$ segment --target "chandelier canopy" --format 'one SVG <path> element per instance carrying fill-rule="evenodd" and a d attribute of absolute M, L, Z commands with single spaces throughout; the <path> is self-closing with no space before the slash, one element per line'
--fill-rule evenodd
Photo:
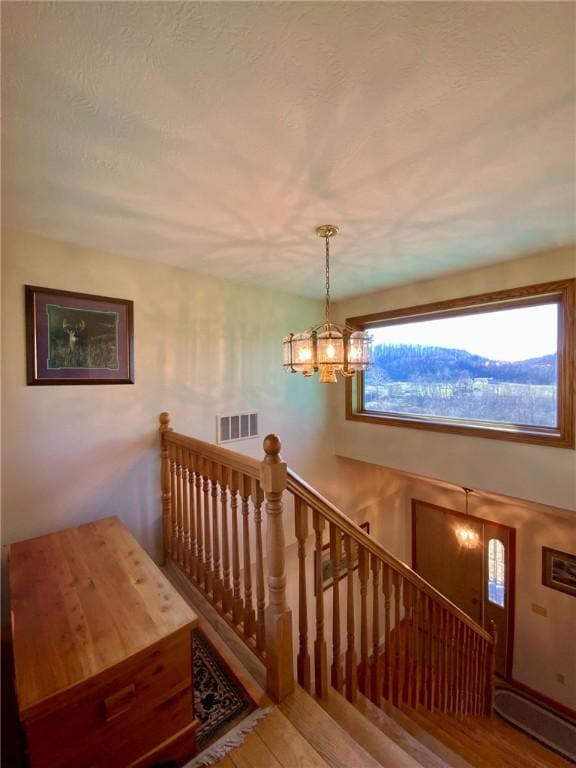
<path fill-rule="evenodd" d="M 330 283 L 329 244 L 330 238 L 338 234 L 338 227 L 329 224 L 317 227 L 316 234 L 325 240 L 325 321 L 300 333 L 292 333 L 283 339 L 283 366 L 285 371 L 311 376 L 319 371 L 321 383 L 333 383 L 337 381 L 337 373 L 344 377 L 352 377 L 358 371 L 366 371 L 371 365 L 371 337 L 366 333 L 347 326 L 331 322 L 330 315 Z"/>

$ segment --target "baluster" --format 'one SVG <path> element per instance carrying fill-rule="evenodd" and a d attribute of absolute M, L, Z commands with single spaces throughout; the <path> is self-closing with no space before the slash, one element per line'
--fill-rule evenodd
<path fill-rule="evenodd" d="M 455 616 L 451 614 L 450 617 L 450 699 L 451 703 L 450 707 L 450 711 L 453 715 L 457 713 L 457 620 Z"/>
<path fill-rule="evenodd" d="M 392 701 L 395 706 L 399 705 L 400 695 L 399 697 L 400 687 L 400 634 L 401 630 L 400 621 L 400 578 L 397 572 L 393 570 L 392 578 L 394 590 L 394 630 L 392 634 L 392 650 L 393 662 L 392 671 L 393 675 L 392 696 Z"/>
<path fill-rule="evenodd" d="M 384 596 L 384 671 L 384 695 L 390 702 L 392 698 L 392 673 L 391 638 L 391 604 L 392 576 L 390 567 L 386 564 L 383 564 L 383 583 L 382 587 Z"/>
<path fill-rule="evenodd" d="M 441 667 L 440 688 L 440 700 L 439 705 L 443 713 L 446 713 L 448 709 L 448 674 L 447 670 L 448 662 L 448 632 L 447 613 L 445 609 L 441 607 L 440 614 L 440 636 L 441 640 L 440 649 L 440 663 Z"/>
<path fill-rule="evenodd" d="M 325 523 L 324 519 L 317 511 L 313 509 L 313 526 L 315 533 L 315 577 L 316 633 L 314 648 L 315 690 L 317 697 L 324 698 L 327 694 L 327 648 L 324 636 L 324 605 L 322 559 L 322 540 Z M 334 580 L 338 575 L 334 573 Z"/>
<path fill-rule="evenodd" d="M 261 508 L 263 500 L 263 495 L 262 490 L 258 481 L 252 480 L 252 499 L 254 511 L 256 556 L 256 646 L 258 650 L 264 650 L 265 646 L 265 587 L 264 582 L 263 559 L 262 530 L 262 513 Z"/>
<path fill-rule="evenodd" d="M 497 639 L 497 633 L 496 626 L 494 621 L 490 621 L 488 631 L 492 639 L 492 643 L 488 646 L 487 651 L 486 678 L 486 682 L 485 705 L 484 714 L 491 715 L 493 711 L 494 699 L 494 685 L 495 663 L 495 655 Z"/>
<path fill-rule="evenodd" d="M 358 544 L 360 591 L 360 661 L 359 687 L 361 692 L 365 695 L 369 695 L 369 676 L 368 639 L 368 622 L 367 593 L 369 570 L 369 556 L 367 550 L 362 546 Z"/>
<path fill-rule="evenodd" d="M 403 699 L 409 706 L 412 701 L 412 656 L 413 634 L 412 599 L 412 585 L 404 578 L 403 589 L 404 623 L 405 630 L 404 637 L 404 671 L 405 675 L 403 685 Z"/>
<path fill-rule="evenodd" d="M 211 526 L 210 503 L 210 482 L 211 462 L 206 459 L 203 462 L 202 480 L 203 498 L 204 547 L 204 589 L 207 594 L 212 593 L 213 579 L 212 563 L 211 540 Z"/>
<path fill-rule="evenodd" d="M 247 475 L 241 475 L 241 507 L 243 538 L 244 585 L 244 617 L 243 622 L 244 634 L 246 638 L 250 638 L 255 632 L 255 615 L 253 606 L 252 587 L 252 570 L 250 540 L 249 513 L 250 486 L 251 480 Z"/>
<path fill-rule="evenodd" d="M 454 645 L 453 649 L 454 685 L 454 714 L 460 714 L 460 657 L 459 653 L 460 631 L 460 621 L 454 616 Z"/>
<path fill-rule="evenodd" d="M 171 431 L 170 424 L 170 418 L 168 412 L 162 412 L 159 418 L 160 424 L 161 446 L 161 478 L 162 500 L 163 547 L 163 554 L 164 564 L 170 556 L 171 548 L 171 527 L 172 505 L 170 473 L 170 463 L 167 439 L 167 432 Z"/>
<path fill-rule="evenodd" d="M 186 449 L 182 449 L 181 453 L 182 467 L 182 505 L 183 527 L 183 566 L 186 574 L 190 574 L 191 554 L 190 508 L 189 501 L 189 484 L 188 477 L 189 473 L 188 466 L 188 453 Z"/>
<path fill-rule="evenodd" d="M 223 575 L 222 608 L 224 614 L 230 613 L 232 609 L 232 596 L 230 562 L 229 527 L 228 504 L 228 488 L 230 476 L 230 472 L 227 467 L 222 467 L 221 472 L 221 500 L 222 522 L 222 559 Z"/>
<path fill-rule="evenodd" d="M 239 473 L 232 470 L 230 487 L 231 501 L 232 546 L 232 587 L 233 591 L 232 610 L 233 623 L 238 626 L 242 620 L 243 614 L 243 607 L 241 595 L 240 580 L 239 534 L 238 525 L 238 509 Z"/>
<path fill-rule="evenodd" d="M 414 708 L 418 708 L 422 702 L 423 680 L 424 667 L 425 663 L 424 654 L 424 638 L 423 615 L 423 602 L 424 596 L 419 588 L 416 594 L 416 604 L 415 608 L 416 620 L 416 636 L 415 659 L 415 675 Z"/>
<path fill-rule="evenodd" d="M 470 715 L 472 712 L 472 697 L 473 693 L 472 682 L 472 632 L 470 628 L 466 626 L 465 631 L 466 636 L 465 651 L 465 660 L 466 670 L 465 679 L 466 701 L 466 715 Z"/>
<path fill-rule="evenodd" d="M 204 541 L 203 526 L 202 503 L 202 462 L 200 457 L 197 453 L 194 457 L 195 473 L 196 519 L 197 547 L 197 583 L 202 588 L 204 584 Z"/>
<path fill-rule="evenodd" d="M 371 676 L 370 697 L 373 703 L 379 705 L 382 694 L 382 661 L 380 657 L 380 631 L 379 608 L 380 603 L 379 596 L 379 586 L 380 562 L 375 555 L 371 555 L 372 585 L 373 583 L 373 607 L 372 612 L 373 616 L 372 631 L 372 665 Z"/>
<path fill-rule="evenodd" d="M 177 500 L 177 490 L 176 453 L 176 446 L 172 445 L 169 447 L 171 486 L 172 510 L 172 516 L 171 557 L 174 562 L 178 562 L 178 548 L 179 544 L 178 537 L 178 523 Z"/>
<path fill-rule="evenodd" d="M 434 600 L 429 596 L 427 596 L 427 613 L 428 635 L 428 677 L 427 700 L 427 709 L 433 712 L 434 704 L 434 676 L 435 672 L 434 649 Z"/>
<path fill-rule="evenodd" d="M 299 649 L 297 659 L 297 678 L 300 685 L 307 691 L 311 691 L 310 657 L 308 649 L 308 627 L 307 604 L 306 571 L 306 543 L 308 535 L 308 509 L 297 495 L 294 500 L 295 526 L 295 534 L 298 544 L 299 580 Z"/>
<path fill-rule="evenodd" d="M 176 559 L 179 564 L 183 567 L 184 559 L 184 529 L 183 518 L 182 481 L 182 448 L 178 446 L 175 451 L 176 467 L 176 512 L 178 536 Z"/>
<path fill-rule="evenodd" d="M 437 657 L 438 653 L 438 638 L 437 615 L 437 607 L 434 600 L 430 598 L 430 631 L 431 639 L 430 643 L 431 665 L 430 693 L 429 700 L 429 709 L 433 712 L 437 704 L 437 691 L 438 661 Z"/>
<path fill-rule="evenodd" d="M 470 641 L 471 663 L 471 684 L 470 682 L 471 689 L 471 715 L 477 715 L 477 675 L 476 652 L 478 636 L 476 632 L 471 631 Z"/>
<path fill-rule="evenodd" d="M 467 627 L 461 620 L 460 622 L 461 629 L 460 633 L 460 685 L 461 715 L 465 717 L 466 713 L 467 690 L 466 683 L 466 633 Z"/>
<path fill-rule="evenodd" d="M 411 596 L 411 624 L 412 622 L 411 637 L 412 648 L 411 650 L 412 658 L 411 662 L 412 668 L 411 696 L 410 707 L 417 707 L 417 694 L 416 690 L 417 686 L 418 674 L 419 644 L 419 631 L 417 609 L 417 604 L 419 593 L 418 586 L 412 585 Z"/>
<path fill-rule="evenodd" d="M 431 597 L 426 595 L 425 599 L 426 613 L 426 620 L 427 633 L 426 631 L 427 661 L 426 692 L 426 707 L 429 711 L 433 711 L 433 680 L 434 668 L 433 645 L 433 615 L 432 611 L 433 605 L 433 601 Z"/>
<path fill-rule="evenodd" d="M 486 662 L 487 654 L 487 643 L 483 638 L 482 640 L 479 652 L 480 670 L 480 685 L 479 689 L 480 705 L 481 714 L 485 714 L 485 703 L 486 699 L 485 694 L 485 673 L 487 661 Z"/>
<path fill-rule="evenodd" d="M 474 635 L 474 647 L 473 651 L 474 655 L 474 689 L 475 693 L 474 698 L 474 715 L 482 715 L 481 705 L 480 688 L 480 646 L 482 641 L 480 636 L 476 633 Z"/>
<path fill-rule="evenodd" d="M 219 482 L 222 471 L 222 466 L 212 463 L 211 487 L 212 507 L 212 542 L 213 564 L 212 586 L 213 600 L 214 604 L 220 603 L 222 599 L 222 579 L 221 572 L 219 514 L 220 514 L 219 501 Z"/>
<path fill-rule="evenodd" d="M 349 535 L 344 534 L 346 562 L 347 568 L 347 644 L 345 657 L 346 679 L 346 698 L 352 703 L 356 700 L 357 692 L 357 663 L 355 643 L 354 587 L 353 581 L 354 565 L 354 559 L 353 542 Z"/>
<path fill-rule="evenodd" d="M 333 608 L 333 618 L 332 645 L 333 657 L 331 671 L 331 684 L 338 692 L 342 693 L 343 689 L 343 671 L 341 645 L 340 589 L 340 577 L 342 546 L 342 535 L 334 523 L 330 523 L 330 554 L 333 572 L 332 594 Z"/>
<path fill-rule="evenodd" d="M 423 594 L 422 605 L 422 615 L 423 619 L 422 623 L 423 651 L 422 655 L 423 661 L 423 672 L 422 703 L 425 708 L 429 710 L 430 676 L 430 668 L 431 664 L 430 653 L 430 630 L 429 607 L 429 598 L 427 594 Z"/>
<path fill-rule="evenodd" d="M 469 666 L 470 668 L 470 704 L 469 715 L 476 715 L 476 659 L 475 652 L 477 635 L 474 631 L 470 630 L 469 646 L 470 652 Z"/>
<path fill-rule="evenodd" d="M 456 684 L 457 706 L 457 714 L 459 715 L 463 714 L 463 686 L 462 681 L 463 665 L 462 661 L 463 657 L 462 651 L 463 633 L 463 626 L 461 621 L 457 618 L 456 635 Z"/>
<path fill-rule="evenodd" d="M 198 553 L 196 529 L 196 514 L 195 491 L 195 481 L 193 457 L 189 450 L 187 454 L 188 475 L 189 493 L 188 491 L 189 505 L 190 544 L 190 563 L 189 574 L 193 580 L 197 580 L 198 560 Z"/>

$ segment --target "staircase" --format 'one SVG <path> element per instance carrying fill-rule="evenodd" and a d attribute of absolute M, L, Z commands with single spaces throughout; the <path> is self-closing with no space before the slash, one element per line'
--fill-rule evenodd
<path fill-rule="evenodd" d="M 342 768 L 476 766 L 480 768 L 565 766 L 569 764 L 492 717 L 495 631 L 487 632 L 420 577 L 369 537 L 365 532 L 286 467 L 280 456 L 280 442 L 272 434 L 265 439 L 263 462 L 172 431 L 168 414 L 160 415 L 164 549 L 166 573 L 218 634 L 265 698 L 278 704 L 272 715 L 260 723 L 242 746 L 218 764 L 223 768 L 332 766 Z"/>

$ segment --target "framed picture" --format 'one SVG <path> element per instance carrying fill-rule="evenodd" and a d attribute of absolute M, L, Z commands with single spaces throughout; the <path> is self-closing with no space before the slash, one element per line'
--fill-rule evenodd
<path fill-rule="evenodd" d="M 26 313 L 27 379 L 28 385 L 115 384 L 134 384 L 133 361 L 133 301 L 26 285 L 25 290 Z"/>
<path fill-rule="evenodd" d="M 330 554 L 330 542 L 322 546 L 321 563 L 322 585 L 323 592 L 333 586 L 334 579 L 334 566 Z M 338 574 L 337 578 L 340 580 L 346 576 L 348 571 L 348 564 L 346 554 L 344 533 L 341 536 L 341 548 Z M 353 570 L 358 569 L 358 549 L 352 541 L 352 558 Z M 316 557 L 314 557 L 314 590 L 316 595 L 317 573 L 317 564 Z M 366 533 L 370 534 L 370 524 L 366 521 L 359 525 Z"/>
<path fill-rule="evenodd" d="M 546 586 L 566 593 L 576 597 L 576 555 L 560 551 L 546 547 L 542 547 L 542 584 Z"/>

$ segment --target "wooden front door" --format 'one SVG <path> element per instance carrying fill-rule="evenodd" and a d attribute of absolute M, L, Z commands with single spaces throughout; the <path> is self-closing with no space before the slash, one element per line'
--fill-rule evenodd
<path fill-rule="evenodd" d="M 506 677 L 511 675 L 511 638 L 514 579 L 512 569 L 513 560 L 514 530 L 508 527 L 413 499 L 412 506 L 413 532 L 413 569 L 481 626 L 487 628 L 491 620 L 495 622 L 498 634 L 496 657 L 496 673 Z"/>

